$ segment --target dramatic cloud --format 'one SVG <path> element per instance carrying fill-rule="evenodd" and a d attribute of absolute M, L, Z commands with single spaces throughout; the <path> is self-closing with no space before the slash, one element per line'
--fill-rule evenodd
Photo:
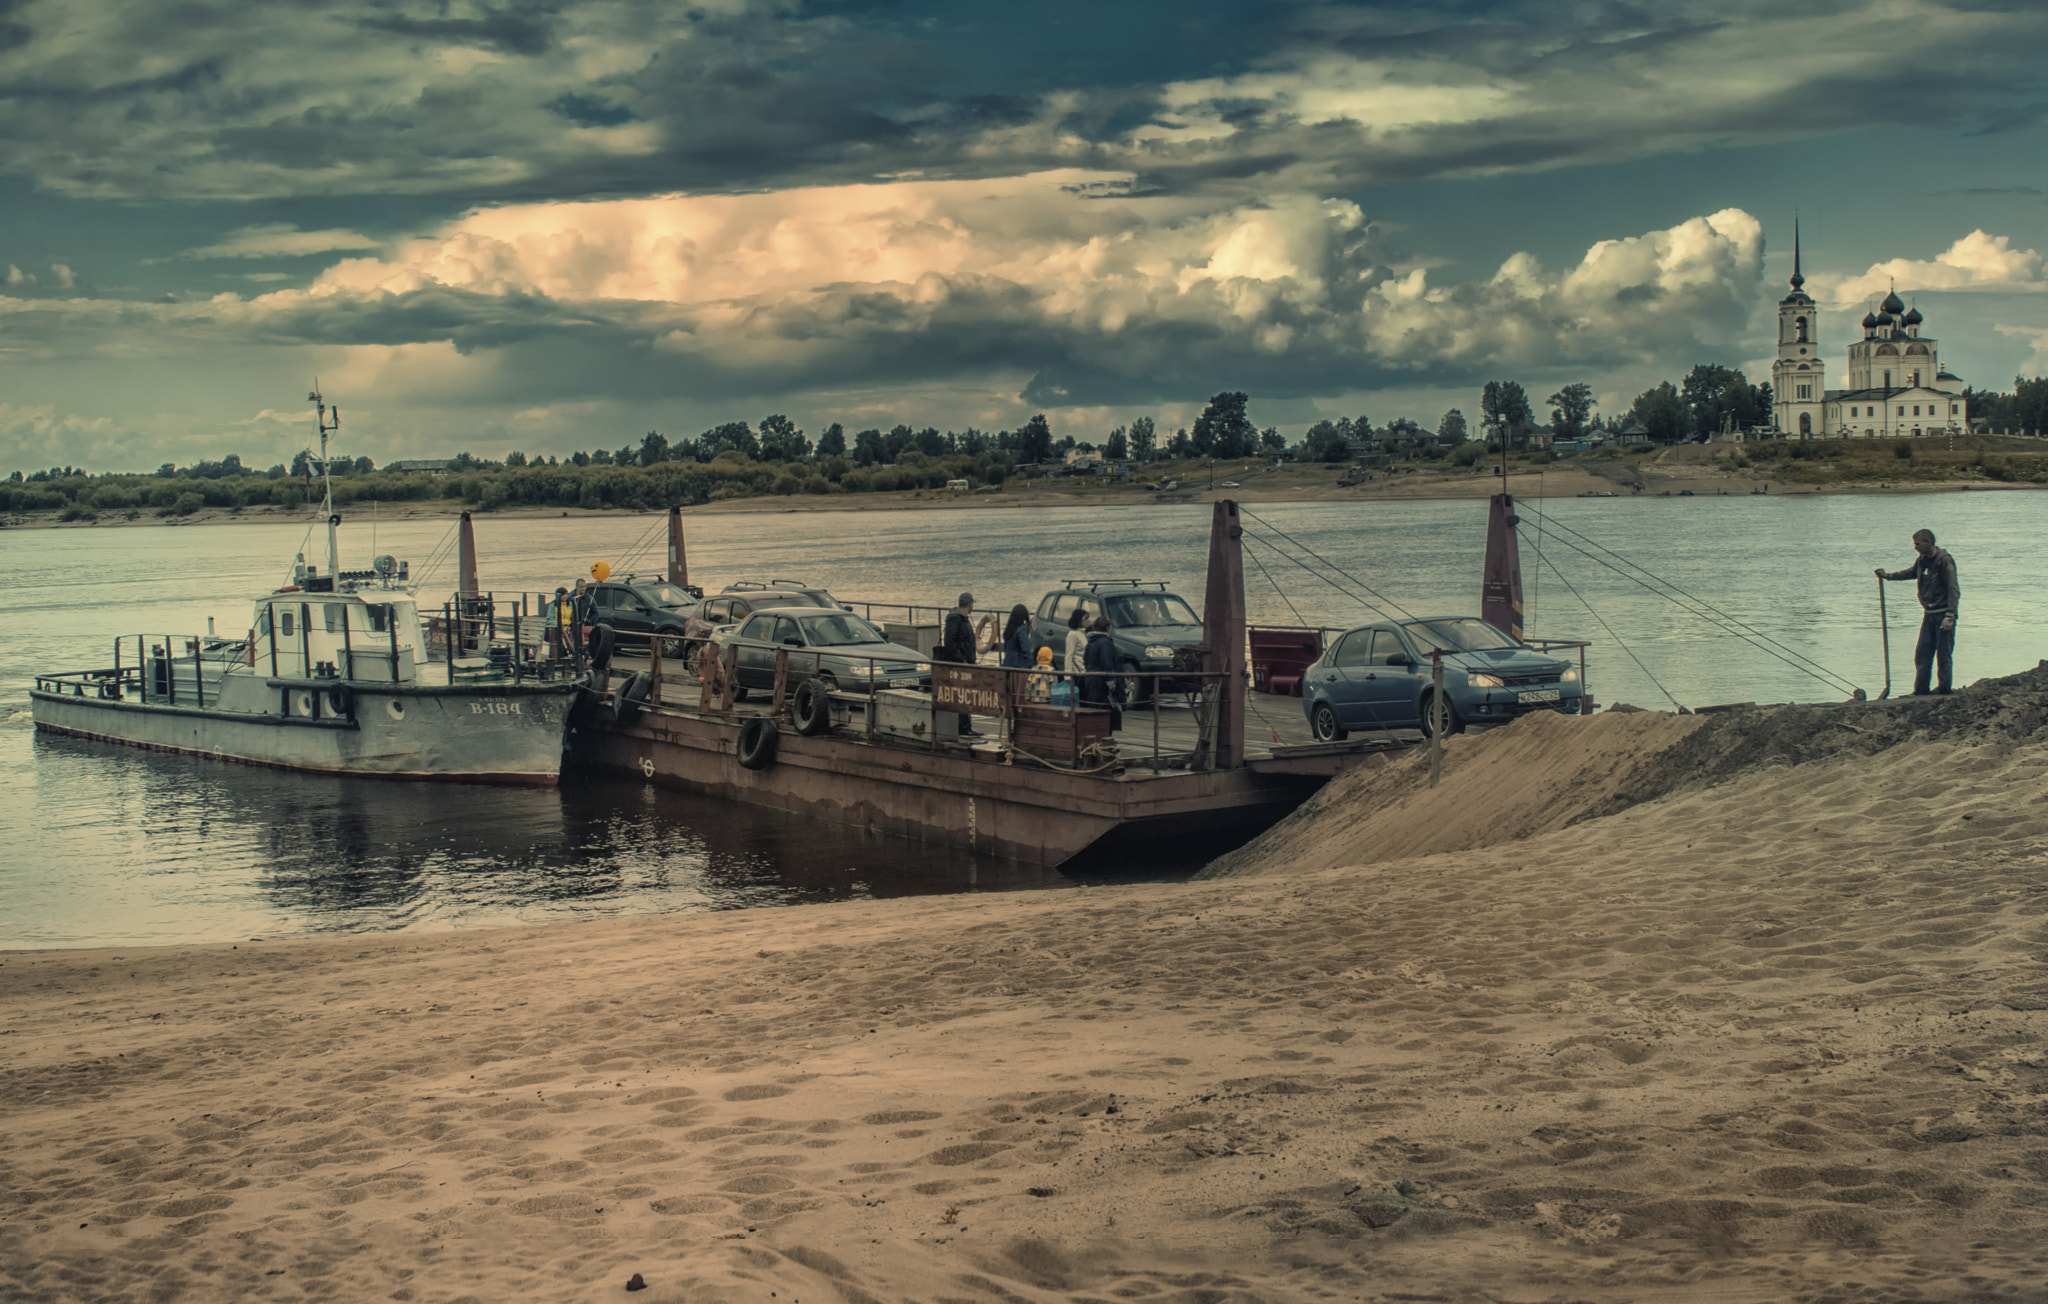
<path fill-rule="evenodd" d="M 376 249 L 381 242 L 351 231 L 339 230 L 303 231 L 289 224 L 276 223 L 251 226 L 230 232 L 215 244 L 180 251 L 179 257 L 189 259 L 300 257 L 330 252 Z"/>
<path fill-rule="evenodd" d="M 127 459 L 137 441 L 133 432 L 106 418 L 89 418 L 59 413 L 53 405 L 25 406 L 0 401 L 0 449 L 6 449 L 14 466 L 35 469 L 65 465 L 100 467 Z"/>
<path fill-rule="evenodd" d="M 2048 291 L 2048 275 L 2044 275 L 2044 257 L 2033 249 L 2015 249 L 2009 237 L 1990 235 L 1978 228 L 1930 260 L 1894 259 L 1871 266 L 1867 271 L 1845 277 L 1814 277 L 1815 291 L 1837 306 L 1861 305 L 1873 296 L 1882 296 L 1894 287 L 1901 292 L 1952 290 L 2015 291 L 2034 293 Z"/>
<path fill-rule="evenodd" d="M 931 178 L 1012 175 L 1068 167 L 1131 175 L 1135 190 L 1343 193 L 1390 180 L 1547 168 L 1879 126 L 2008 128 L 2034 102 L 2034 56 L 2048 39 L 2048 16 L 2032 5 L 1970 11 L 1928 0 L 1787 7 L 1760 3 L 1561 7 L 1513 0 L 1436 12 L 1276 6 L 1259 21 L 1250 69 L 1222 76 L 991 94 L 937 90 L 962 76 L 916 14 L 752 0 L 680 8 L 650 0 L 570 0 L 499 7 L 406 0 L 339 6 L 153 4 L 143 0 L 29 0 L 13 7 L 14 39 L 0 43 L 0 169 L 72 195 L 242 198 L 403 192 L 487 199 L 803 187 L 918 173 Z"/>
<path fill-rule="evenodd" d="M 756 194 L 510 206 L 474 212 L 381 258 L 344 259 L 303 289 L 166 304 L 0 299 L 0 339 L 51 350 L 110 335 L 171 350 L 232 340 L 347 347 L 357 369 L 379 369 L 380 387 L 479 388 L 502 397 L 788 393 L 942 381 L 968 375 L 1025 377 L 1023 398 L 1043 407 L 1173 399 L 1231 384 L 1276 397 L 1342 392 L 1364 383 L 1414 384 L 1519 369 L 1535 372 L 1654 361 L 1739 337 L 1761 293 L 1762 229 L 1738 209 L 1592 247 L 1575 266 L 1554 271 L 1519 253 L 1482 281 L 1434 285 L 1422 260 L 1397 254 L 1353 202 L 1297 195 L 1233 204 L 1168 197 L 1093 198 L 1105 177 L 1058 173 L 993 181 L 905 182 Z M 387 366 L 365 360 L 373 350 L 401 350 Z"/>

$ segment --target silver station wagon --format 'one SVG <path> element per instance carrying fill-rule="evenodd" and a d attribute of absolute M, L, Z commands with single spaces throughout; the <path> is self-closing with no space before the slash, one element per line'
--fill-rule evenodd
<path fill-rule="evenodd" d="M 752 613 L 731 635 L 715 641 L 737 648 L 735 684 L 740 693 L 773 688 L 778 650 L 789 652 L 786 685 L 791 691 L 806 678 L 816 677 L 838 691 L 865 693 L 880 688 L 929 687 L 930 670 L 917 650 L 890 642 L 872 624 L 850 611 L 801 607 L 766 608 Z"/>

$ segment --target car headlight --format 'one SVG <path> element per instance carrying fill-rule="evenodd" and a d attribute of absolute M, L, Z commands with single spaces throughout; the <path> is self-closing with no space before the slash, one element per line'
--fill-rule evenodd
<path fill-rule="evenodd" d="M 1468 681 L 1473 687 L 1486 688 L 1498 688 L 1503 686 L 1503 681 L 1498 675 L 1483 673 L 1468 674 Z"/>
<path fill-rule="evenodd" d="M 1173 648 L 1166 646 L 1149 646 L 1144 649 L 1146 657 L 1153 658 L 1170 658 L 1173 654 Z"/>
<path fill-rule="evenodd" d="M 1560 677 L 1560 682 L 1567 683 L 1576 683 L 1579 679 L 1578 671 L 1574 668 L 1566 668 Z"/>

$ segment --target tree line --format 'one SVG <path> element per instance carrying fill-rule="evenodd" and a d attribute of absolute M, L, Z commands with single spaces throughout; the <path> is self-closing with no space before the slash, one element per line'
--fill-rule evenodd
<path fill-rule="evenodd" d="M 1055 464 L 1075 449 L 1117 463 L 1293 455 L 1313 461 L 1347 462 L 1369 452 L 1393 452 L 1469 465 L 1487 453 L 1527 445 L 1536 427 L 1534 405 L 1519 381 L 1486 381 L 1479 394 L 1477 430 L 1458 407 L 1445 411 L 1432 429 L 1404 416 L 1377 426 L 1365 415 L 1317 421 L 1291 450 L 1275 428 L 1257 429 L 1243 391 L 1214 394 L 1193 424 L 1162 438 L 1150 416 L 1113 428 L 1098 444 L 1056 434 L 1042 413 L 1013 430 L 956 432 L 902 425 L 849 432 L 835 422 L 813 440 L 785 415 L 725 423 L 677 442 L 651 430 L 636 444 L 559 456 L 513 452 L 499 462 L 459 452 L 441 476 L 379 470 L 370 457 L 333 458 L 337 504 L 457 499 L 481 508 L 521 505 L 649 510 L 739 497 L 935 489 L 960 479 L 982 487 Z M 259 471 L 236 454 L 184 466 L 165 463 L 149 474 L 94 474 L 72 465 L 11 474 L 0 486 L 0 512 L 189 514 L 202 508 L 297 507 L 321 500 L 313 454 L 302 453 Z M 1552 439 L 1567 442 L 1640 424 L 1652 444 L 1668 443 L 1771 424 L 1771 385 L 1750 385 L 1741 370 L 1700 363 L 1675 386 L 1667 380 L 1646 390 L 1617 418 L 1601 417 L 1589 383 L 1566 384 L 1546 399 Z M 2018 378 L 2012 394 L 1969 390 L 1971 420 L 1994 429 L 2048 431 L 2048 378 Z"/>

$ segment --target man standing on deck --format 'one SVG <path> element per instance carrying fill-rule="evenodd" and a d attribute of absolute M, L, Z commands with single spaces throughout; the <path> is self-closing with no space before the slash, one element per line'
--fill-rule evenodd
<path fill-rule="evenodd" d="M 940 644 L 933 659 L 973 665 L 978 661 L 978 647 L 972 623 L 974 596 L 964 591 L 959 597 L 959 606 L 945 617 Z M 964 712 L 959 715 L 959 735 L 965 737 L 977 736 L 978 732 L 972 726 L 973 715 Z"/>
<path fill-rule="evenodd" d="M 575 623 L 576 641 L 580 662 L 588 658 L 590 633 L 595 621 L 595 605 L 584 578 L 579 577 L 575 580 L 571 601 L 575 610 Z"/>
<path fill-rule="evenodd" d="M 1953 556 L 1937 547 L 1934 533 L 1920 528 L 1911 538 L 1918 556 L 1910 567 L 1892 573 L 1878 567 L 1875 572 L 1880 579 L 1894 581 L 1917 579 L 1917 595 L 1924 614 L 1915 654 L 1916 675 L 1913 696 L 1930 694 L 1930 672 L 1938 661 L 1938 681 L 1932 692 L 1943 695 L 1952 692 L 1952 656 L 1960 590 Z"/>

